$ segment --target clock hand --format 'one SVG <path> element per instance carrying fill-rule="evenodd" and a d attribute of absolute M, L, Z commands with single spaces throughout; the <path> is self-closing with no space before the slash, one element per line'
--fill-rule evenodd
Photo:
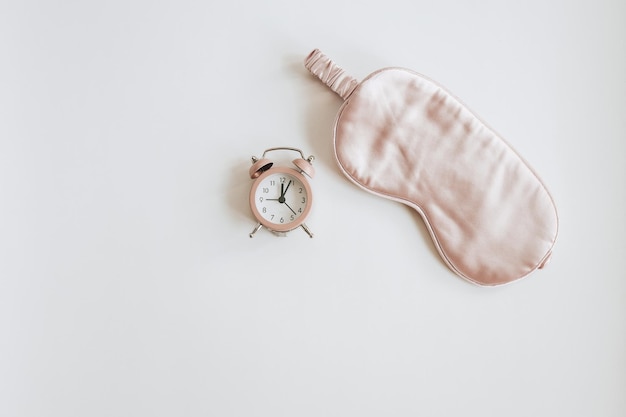
<path fill-rule="evenodd" d="M 286 202 L 283 203 L 292 211 L 294 215 L 298 215 L 297 214 Z"/>
<path fill-rule="evenodd" d="M 283 195 L 283 198 L 286 193 L 292 182 L 291 180 L 290 180 L 282 195 Z"/>
<path fill-rule="evenodd" d="M 292 182 L 291 180 L 290 180 L 286 188 L 284 188 L 284 183 L 281 183 L 281 195 L 278 200 L 281 203 L 285 203 L 286 199 L 285 200 L 285 195 Z"/>
<path fill-rule="evenodd" d="M 284 203 L 285 201 L 284 194 L 285 192 L 284 187 L 284 183 L 281 183 L 281 194 L 278 200 L 280 203 Z"/>

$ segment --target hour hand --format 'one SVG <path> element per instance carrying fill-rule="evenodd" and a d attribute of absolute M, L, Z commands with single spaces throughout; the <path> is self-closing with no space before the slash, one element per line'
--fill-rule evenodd
<path fill-rule="evenodd" d="M 285 201 L 285 199 L 284 194 L 286 190 L 284 188 L 284 183 L 281 183 L 281 193 L 279 198 L 278 199 L 279 203 L 284 203 Z"/>
<path fill-rule="evenodd" d="M 278 200 L 280 203 L 284 203 L 286 202 L 285 195 L 292 181 L 290 180 L 285 189 L 284 184 L 285 183 L 281 183 L 281 194 Z"/>

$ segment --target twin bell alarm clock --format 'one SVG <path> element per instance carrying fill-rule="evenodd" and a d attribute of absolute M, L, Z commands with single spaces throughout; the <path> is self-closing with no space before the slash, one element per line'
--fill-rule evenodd
<path fill-rule="evenodd" d="M 280 236 L 285 236 L 287 232 L 300 227 L 312 238 L 313 234 L 304 222 L 309 214 L 312 206 L 313 198 L 312 190 L 307 177 L 312 179 L 315 173 L 312 163 L 314 156 L 305 157 L 301 150 L 288 147 L 276 147 L 265 150 L 261 158 L 252 157 L 252 165 L 249 171 L 250 176 L 254 181 L 251 188 L 249 198 L 251 210 L 258 223 L 250 235 L 251 239 L 257 231 L 263 227 Z M 275 151 L 287 151 L 299 153 L 300 157 L 292 161 L 293 166 L 277 166 L 270 160 L 266 158 L 266 154 Z"/>

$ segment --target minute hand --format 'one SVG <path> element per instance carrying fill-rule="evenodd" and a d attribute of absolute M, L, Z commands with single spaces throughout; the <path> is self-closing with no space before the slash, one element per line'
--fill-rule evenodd
<path fill-rule="evenodd" d="M 290 180 L 287 186 L 284 190 L 282 194 L 283 199 L 285 195 L 292 182 L 291 180 Z"/>

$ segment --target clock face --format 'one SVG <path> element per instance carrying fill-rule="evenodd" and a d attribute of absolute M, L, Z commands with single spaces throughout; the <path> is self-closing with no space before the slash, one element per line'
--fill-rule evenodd
<path fill-rule="evenodd" d="M 252 211 L 259 222 L 271 230 L 280 231 L 289 231 L 303 223 L 311 208 L 311 189 L 307 181 L 302 174 L 292 169 L 283 167 L 277 167 L 264 172 L 255 182 L 251 190 L 250 199 Z"/>

